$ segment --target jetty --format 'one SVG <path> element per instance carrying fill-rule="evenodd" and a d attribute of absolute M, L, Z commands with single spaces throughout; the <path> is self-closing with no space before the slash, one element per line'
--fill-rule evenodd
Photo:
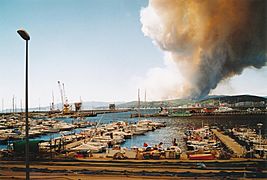
<path fill-rule="evenodd" d="M 117 113 L 128 112 L 132 110 L 130 108 L 126 108 L 124 109 L 103 109 L 85 110 L 81 110 L 77 112 L 75 111 L 71 111 L 67 113 L 61 113 L 63 112 L 59 110 L 53 111 L 29 111 L 29 117 L 47 116 L 52 115 L 59 117 L 84 117 L 97 116 L 98 114 Z M 14 114 L 18 115 L 25 116 L 25 112 L 23 111 L 19 111 L 21 112 L 4 112 L 6 113 L 1 112 L 0 115 L 1 116 L 13 116 Z"/>
<path fill-rule="evenodd" d="M 211 130 L 216 137 L 219 138 L 222 143 L 229 149 L 233 151 L 233 155 L 236 157 L 243 157 L 245 154 L 245 149 L 233 139 L 232 138 L 228 136 L 223 134 L 216 129 L 211 129 Z"/>

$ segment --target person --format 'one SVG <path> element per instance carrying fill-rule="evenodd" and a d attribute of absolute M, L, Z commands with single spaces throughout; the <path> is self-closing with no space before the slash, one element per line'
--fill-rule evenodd
<path fill-rule="evenodd" d="M 177 146 L 176 138 L 174 138 L 172 144 L 174 145 L 172 146 Z"/>
<path fill-rule="evenodd" d="M 163 150 L 163 146 L 162 148 L 163 143 L 161 141 L 158 146 L 158 148 L 160 151 Z"/>
<path fill-rule="evenodd" d="M 143 146 L 145 147 L 149 146 L 148 145 L 145 141 Z"/>
<path fill-rule="evenodd" d="M 109 141 L 107 142 L 108 148 L 112 148 L 112 144 L 111 141 Z"/>

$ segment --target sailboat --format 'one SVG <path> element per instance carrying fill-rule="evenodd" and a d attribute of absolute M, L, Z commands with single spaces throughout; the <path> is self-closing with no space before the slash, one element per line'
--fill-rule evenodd
<path fill-rule="evenodd" d="M 133 113 L 129 116 L 132 118 L 136 118 L 136 117 L 140 118 L 142 116 L 140 112 L 140 89 L 138 89 L 138 95 L 137 108 L 137 113 Z"/>

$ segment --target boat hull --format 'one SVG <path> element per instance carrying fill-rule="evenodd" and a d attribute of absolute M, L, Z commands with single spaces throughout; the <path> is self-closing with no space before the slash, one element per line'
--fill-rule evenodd
<path fill-rule="evenodd" d="M 192 154 L 194 155 L 189 155 L 189 159 L 192 160 L 214 160 L 215 159 L 214 155 L 210 154 Z"/>

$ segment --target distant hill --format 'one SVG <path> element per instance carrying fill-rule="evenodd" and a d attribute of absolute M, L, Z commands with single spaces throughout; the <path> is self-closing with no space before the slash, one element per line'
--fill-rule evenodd
<path fill-rule="evenodd" d="M 234 96 L 228 96 L 212 97 L 199 101 L 201 102 L 204 103 L 202 102 L 214 100 L 219 101 L 222 103 L 227 103 L 231 104 L 239 102 L 248 102 L 246 101 L 253 102 L 259 102 L 263 101 L 267 102 L 267 99 L 264 97 L 257 96 L 251 95 L 238 95 Z"/>
<path fill-rule="evenodd" d="M 197 100 L 199 101 L 203 101 L 209 99 L 216 99 L 224 97 L 226 97 L 226 95 L 210 95 L 203 97 Z"/>
<path fill-rule="evenodd" d="M 125 103 L 125 102 L 108 102 L 92 101 L 86 101 L 88 102 L 83 102 L 82 104 L 82 108 L 85 109 L 91 109 L 104 108 L 108 108 L 109 106 L 109 104 L 113 104 L 115 103 L 116 106 L 120 104 Z"/>
<path fill-rule="evenodd" d="M 175 107 L 180 106 L 191 103 L 195 103 L 195 101 L 194 100 L 184 99 L 174 99 L 174 100 L 156 101 L 151 101 L 147 102 L 141 101 L 140 103 L 140 107 L 143 108 L 147 108 L 151 107 L 151 108 L 168 107 Z M 137 108 L 138 104 L 138 102 L 137 101 L 133 101 L 131 102 L 123 103 L 116 106 L 119 108 Z"/>
<path fill-rule="evenodd" d="M 258 102 L 265 101 L 267 104 L 267 98 L 258 96 L 248 95 L 227 96 L 225 95 L 213 95 L 211 96 L 207 96 L 198 100 L 184 99 L 179 99 L 160 101 L 154 101 L 146 102 L 146 103 L 143 101 L 140 102 L 140 107 L 142 108 L 146 107 L 147 108 L 151 107 L 155 108 L 164 107 L 175 107 L 182 106 L 187 104 L 204 103 L 202 104 L 214 102 L 215 101 L 223 103 L 227 103 L 231 104 L 239 102 L 248 102 L 246 101 L 253 102 Z M 137 101 L 134 101 L 130 102 L 124 103 L 117 105 L 116 103 L 116 107 L 121 108 L 137 108 L 138 104 L 138 102 Z"/>

